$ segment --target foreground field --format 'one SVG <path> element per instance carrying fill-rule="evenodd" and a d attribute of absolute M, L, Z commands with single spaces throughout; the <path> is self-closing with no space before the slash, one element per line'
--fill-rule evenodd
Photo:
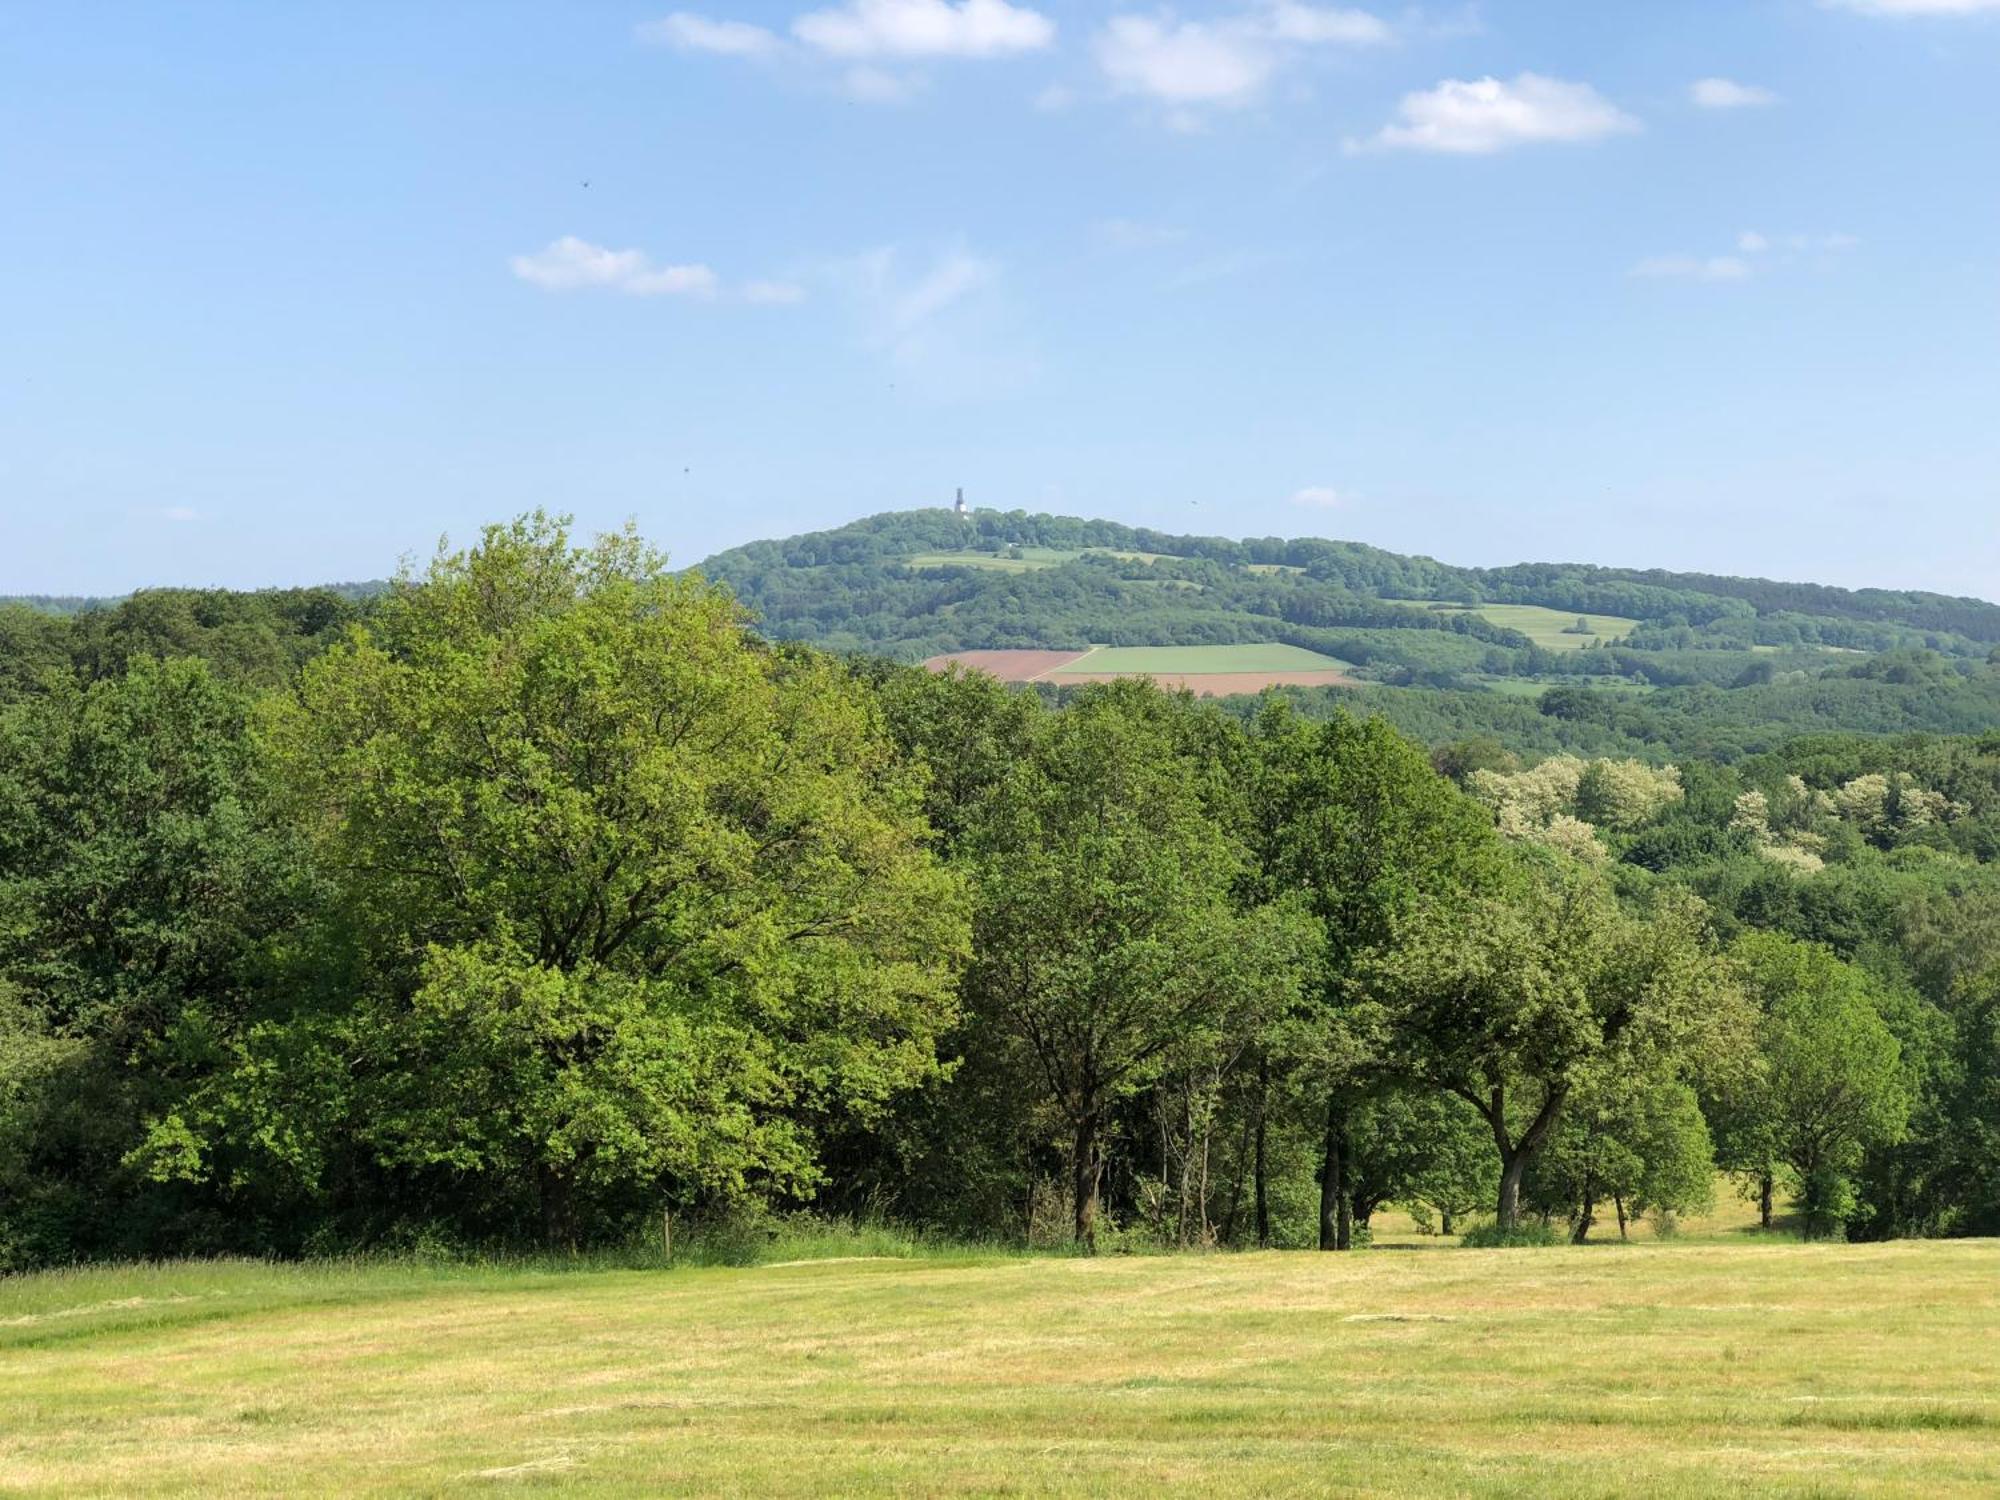
<path fill-rule="evenodd" d="M 594 1494 L 1063 1493 L 1135 1492 L 1467 1495 L 1990 1494 L 2000 1489 L 2000 1243 L 1962 1242 L 1875 1246 L 1665 1245 L 1506 1252 L 1424 1250 L 1085 1260 L 849 1260 L 730 1270 L 559 1273 L 201 1266 L 19 1279 L 0 1286 L 0 1484 L 43 1491 L 108 1494 L 573 1492 Z"/>

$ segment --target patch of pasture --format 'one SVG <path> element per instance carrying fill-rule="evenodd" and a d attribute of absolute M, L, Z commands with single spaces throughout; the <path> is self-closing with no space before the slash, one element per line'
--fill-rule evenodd
<path fill-rule="evenodd" d="M 1630 634 L 1641 622 L 1631 618 L 1530 605 L 1486 603 L 1475 605 L 1433 600 L 1392 600 L 1384 601 L 1445 612 L 1472 613 L 1502 627 L 1519 631 L 1535 644 L 1549 650 L 1570 651 L 1611 644 Z M 1573 631 L 1580 618 L 1590 627 L 1587 634 Z"/>

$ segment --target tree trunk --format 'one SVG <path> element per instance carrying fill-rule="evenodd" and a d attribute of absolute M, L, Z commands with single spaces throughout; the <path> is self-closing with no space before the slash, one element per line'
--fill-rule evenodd
<path fill-rule="evenodd" d="M 1503 1154 L 1503 1169 L 1500 1180 L 1497 1207 L 1497 1227 L 1503 1231 L 1512 1231 L 1519 1226 L 1519 1205 L 1522 1183 L 1528 1158 L 1524 1151 L 1516 1150 Z"/>
<path fill-rule="evenodd" d="M 1341 1175 L 1339 1102 L 1336 1096 L 1330 1096 L 1327 1105 L 1320 1187 L 1318 1249 L 1328 1251 L 1338 1248 L 1338 1230 Z"/>
<path fill-rule="evenodd" d="M 1614 1202 L 1621 1241 L 1628 1240 L 1628 1217 L 1621 1193 L 1614 1195 Z"/>
<path fill-rule="evenodd" d="M 1095 1254 L 1095 1227 L 1098 1214 L 1101 1165 L 1098 1155 L 1096 1120 L 1093 1116 L 1075 1121 L 1072 1157 L 1072 1179 L 1074 1214 L 1074 1240 L 1086 1253 Z"/>
<path fill-rule="evenodd" d="M 1454 1214 L 1451 1209 L 1440 1207 L 1440 1231 L 1442 1235 L 1449 1236 L 1455 1233 L 1454 1220 Z"/>
<path fill-rule="evenodd" d="M 1352 1196 L 1347 1187 L 1352 1173 L 1351 1158 L 1352 1154 L 1346 1112 L 1342 1109 L 1338 1129 L 1338 1164 L 1336 1170 L 1338 1194 L 1336 1233 L 1336 1249 L 1343 1251 L 1351 1250 L 1353 1222 Z"/>
<path fill-rule="evenodd" d="M 1260 1056 L 1255 1132 L 1254 1169 L 1254 1191 L 1257 1244 L 1260 1249 L 1269 1249 L 1271 1242 L 1271 1233 L 1268 1192 L 1267 1121 L 1269 1074 L 1268 1056 Z"/>
<path fill-rule="evenodd" d="M 551 1249 L 567 1249 L 573 1252 L 577 1246 L 572 1175 L 546 1164 L 537 1167 L 537 1182 L 545 1244 Z"/>
<path fill-rule="evenodd" d="M 1770 1230 L 1773 1226 L 1773 1197 L 1774 1185 L 1773 1174 L 1766 1172 L 1761 1177 L 1759 1187 L 1759 1209 L 1760 1227 L 1765 1230 Z"/>
<path fill-rule="evenodd" d="M 1508 1127 L 1504 1087 L 1495 1085 L 1484 1105 L 1474 1096 L 1467 1095 L 1486 1118 L 1503 1165 L 1498 1194 L 1497 1226 L 1503 1233 L 1518 1229 L 1520 1195 L 1526 1166 L 1551 1134 L 1569 1089 L 1567 1084 L 1548 1089 L 1534 1118 L 1518 1140 L 1512 1139 Z"/>
<path fill-rule="evenodd" d="M 1580 1202 L 1578 1218 L 1572 1236 L 1572 1243 L 1580 1245 L 1587 1243 L 1589 1234 L 1594 1222 L 1595 1198 L 1587 1189 Z"/>

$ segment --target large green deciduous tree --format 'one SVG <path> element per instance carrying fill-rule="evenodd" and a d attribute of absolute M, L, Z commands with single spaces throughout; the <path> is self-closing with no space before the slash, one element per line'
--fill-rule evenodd
<path fill-rule="evenodd" d="M 1324 953 L 1305 1001 L 1270 1043 L 1289 1063 L 1323 1121 L 1320 1230 L 1321 1249 L 1347 1248 L 1351 1240 L 1353 1192 L 1379 1170 L 1352 1160 L 1359 1140 L 1349 1118 L 1360 1098 L 1382 1080 L 1373 1040 L 1356 1026 L 1357 972 L 1365 956 L 1391 940 L 1397 919 L 1422 900 L 1450 900 L 1491 885 L 1497 857 L 1490 816 L 1434 769 L 1423 749 L 1381 720 L 1340 715 L 1319 725 L 1302 722 L 1281 703 L 1272 703 L 1257 720 L 1252 812 L 1260 889 L 1267 899 L 1299 899 L 1320 920 Z"/>
<path fill-rule="evenodd" d="M 1796 1186 L 1808 1236 L 1830 1234 L 1844 1222 L 1852 1205 L 1853 1179 L 1868 1148 L 1894 1142 L 1905 1129 L 1911 1100 L 1900 1045 L 1884 1019 L 1870 977 L 1825 949 L 1771 932 L 1740 937 L 1733 950 L 1759 1014 L 1756 1031 L 1758 1066 L 1721 1091 L 1714 1107 L 1724 1141 L 1724 1163 L 1758 1183 L 1764 1227 L 1771 1224 L 1772 1183 L 1780 1169 L 1788 1172 Z"/>
<path fill-rule="evenodd" d="M 1028 1055 L 1069 1131 L 1074 1236 L 1081 1245 L 1095 1247 L 1102 1168 L 1102 1136 L 1112 1106 L 1150 1081 L 1167 1055 L 1283 1007 L 1311 959 L 1312 921 L 1285 904 L 1241 909 L 1237 898 L 1245 851 L 1213 815 L 1203 784 L 1214 765 L 1191 751 L 1187 707 L 1142 682 L 1088 688 L 1066 711 L 1038 716 L 1028 752 L 988 795 L 968 842 L 976 891 L 975 951 L 969 990 L 980 1015 L 1005 1030 Z"/>
<path fill-rule="evenodd" d="M 220 1223 L 187 1194 L 153 1191 L 126 1165 L 150 1118 L 172 1108 L 208 1074 L 217 1039 L 238 1027 L 257 984 L 258 953 L 295 920 L 299 888 L 295 840 L 255 816 L 245 718 L 250 703 L 200 661 L 138 659 L 124 676 L 83 684 L 68 674 L 47 678 L 40 693 L 0 711 L 0 991 L 11 987 L 6 1049 L 23 1070 L 0 1089 L 14 1089 L 12 1142 L 0 1141 L 0 1157 L 13 1159 L 20 1185 L 0 1203 L 0 1239 L 11 1239 L 22 1259 L 63 1259 L 90 1253 L 161 1254 L 195 1237 L 216 1248 L 258 1248 L 245 1215 Z"/>
<path fill-rule="evenodd" d="M 867 1114 L 934 1071 L 967 933 L 962 887 L 928 852 L 917 781 L 894 757 L 868 693 L 821 657 L 765 648 L 724 593 L 666 567 L 627 532 L 575 547 L 561 524 L 540 516 L 488 530 L 477 549 L 437 559 L 422 583 L 400 586 L 368 629 L 315 663 L 263 724 L 261 741 L 281 805 L 310 833 L 333 888 L 316 945 L 300 955 L 293 1001 L 248 1034 L 228 1084 L 156 1130 L 156 1170 L 194 1172 L 217 1137 L 253 1143 L 316 1178 L 349 1131 L 380 1169 L 499 1181 L 536 1201 L 550 1241 L 574 1240 L 583 1203 L 811 1184 L 818 1122 Z"/>

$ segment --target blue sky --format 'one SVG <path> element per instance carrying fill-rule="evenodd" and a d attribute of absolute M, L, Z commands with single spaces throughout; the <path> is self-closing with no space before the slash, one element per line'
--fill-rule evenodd
<path fill-rule="evenodd" d="M 1487 0 L 1475 5 L 1015 4 L 1008 0 L 800 0 L 794 4 L 110 4 L 0 5 L 0 592 L 112 592 L 147 583 L 289 583 L 385 575 L 400 557 L 537 504 L 571 511 L 590 529 L 633 519 L 676 558 L 950 497 L 1210 533 L 1339 535 L 1465 563 L 1567 559 L 2000 594 L 2000 0 Z"/>

